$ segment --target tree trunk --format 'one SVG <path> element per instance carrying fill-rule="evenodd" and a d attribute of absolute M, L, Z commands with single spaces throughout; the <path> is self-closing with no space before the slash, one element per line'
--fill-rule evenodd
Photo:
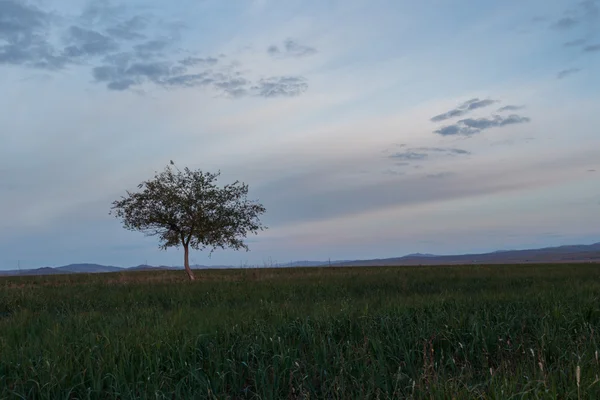
<path fill-rule="evenodd" d="M 189 246 L 184 245 L 184 266 L 190 280 L 192 281 L 196 280 L 193 272 L 189 264 Z"/>

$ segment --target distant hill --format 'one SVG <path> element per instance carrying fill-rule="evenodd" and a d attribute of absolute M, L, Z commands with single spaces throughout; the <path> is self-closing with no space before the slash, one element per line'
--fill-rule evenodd
<path fill-rule="evenodd" d="M 67 273 L 89 273 L 112 272 L 116 272 L 122 270 L 122 268 L 111 266 L 107 266 L 96 264 L 72 264 L 64 266 L 53 268 L 55 270 Z"/>
<path fill-rule="evenodd" d="M 141 266 L 126 268 L 87 263 L 80 264 L 73 264 L 57 267 L 45 267 L 34 269 L 29 269 L 0 271 L 0 276 L 13 276 L 38 275 L 61 274 L 92 273 L 99 273 L 118 272 L 132 270 L 145 270 L 152 269 L 150 270 L 174 269 L 171 267 L 159 267 Z"/>
<path fill-rule="evenodd" d="M 426 265 L 488 264 L 515 264 L 538 263 L 585 262 L 600 262 L 600 242 L 589 245 L 572 245 L 523 250 L 501 250 L 489 253 L 456 255 L 439 255 L 415 253 L 401 257 L 381 259 L 359 260 L 313 261 L 300 261 L 285 263 L 277 263 L 264 266 L 281 268 L 290 267 L 349 266 L 393 266 Z M 36 269 L 29 269 L 0 271 L 0 276 L 17 276 L 84 273 L 100 273 L 128 271 L 177 270 L 182 270 L 183 266 L 152 266 L 144 264 L 127 268 L 86 263 L 54 267 L 44 267 Z M 202 265 L 192 265 L 193 269 L 211 269 L 244 268 L 239 266 L 229 265 L 208 266 Z"/>
<path fill-rule="evenodd" d="M 28 270 L 26 269 L 22 270 L 4 271 L 0 271 L 0 275 L 25 275 L 23 276 L 32 275 L 44 275 L 59 274 L 70 273 L 53 268 L 49 267 L 41 267 L 43 268 L 33 269 Z"/>
<path fill-rule="evenodd" d="M 306 260 L 302 261 L 297 261 L 285 263 L 275 263 L 272 265 L 265 265 L 268 267 L 284 268 L 287 267 L 315 267 L 332 265 L 338 263 L 346 262 L 350 262 L 354 260 L 345 260 L 323 261 L 311 261 Z"/>
<path fill-rule="evenodd" d="M 523 250 L 496 251 L 490 253 L 455 255 L 429 255 L 425 256 L 417 254 L 409 255 L 403 257 L 382 259 L 362 260 L 338 263 L 335 265 L 344 266 L 372 266 L 431 265 L 482 264 L 504 264 L 537 263 L 582 262 L 600 262 L 600 243 L 588 245 L 574 245 Z"/>
<path fill-rule="evenodd" d="M 141 271 L 162 270 L 177 270 L 181 268 L 177 267 L 159 266 L 157 266 L 143 265 L 139 265 L 137 266 L 124 269 L 123 268 L 119 268 L 120 271 L 126 270 L 133 271 Z"/>

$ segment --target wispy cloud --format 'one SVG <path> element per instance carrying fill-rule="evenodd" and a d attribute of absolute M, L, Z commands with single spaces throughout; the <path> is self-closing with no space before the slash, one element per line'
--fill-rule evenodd
<path fill-rule="evenodd" d="M 292 39 L 288 39 L 284 41 L 283 46 L 276 45 L 272 45 L 267 48 L 267 53 L 272 56 L 277 57 L 300 57 L 309 56 L 317 53 L 317 49 L 313 47 L 301 44 L 296 41 Z"/>
<path fill-rule="evenodd" d="M 576 47 L 581 46 L 587 42 L 587 40 L 585 39 L 577 39 L 569 41 L 568 41 L 564 43 L 563 44 L 564 47 Z"/>
<path fill-rule="evenodd" d="M 414 150 L 418 151 L 438 153 L 443 153 L 449 155 L 469 155 L 472 153 L 468 151 L 463 149 L 453 148 L 431 147 L 416 147 L 418 148 L 414 148 Z"/>
<path fill-rule="evenodd" d="M 455 108 L 446 112 L 442 114 L 437 115 L 431 118 L 431 122 L 438 122 L 446 120 L 455 117 L 463 116 L 471 111 L 481 108 L 486 107 L 498 102 L 497 100 L 487 99 L 481 100 L 478 98 L 473 98 L 461 104 Z"/>
<path fill-rule="evenodd" d="M 308 89 L 308 85 L 305 78 L 296 76 L 284 76 L 280 77 L 275 77 L 260 79 L 252 88 L 253 94 L 263 97 L 288 97 L 300 95 Z"/>
<path fill-rule="evenodd" d="M 118 22 L 112 25 L 109 25 L 106 29 L 106 33 L 118 39 L 125 40 L 144 40 L 147 36 L 143 32 L 148 25 L 148 21 L 143 17 L 138 15 L 131 18 L 127 20 L 122 22 Z"/>
<path fill-rule="evenodd" d="M 581 71 L 581 69 L 579 68 L 570 68 L 560 71 L 557 75 L 557 79 L 562 79 L 574 74 L 575 74 Z"/>
<path fill-rule="evenodd" d="M 429 174 L 426 175 L 426 178 L 433 179 L 441 179 L 454 176 L 456 173 L 448 171 L 446 171 L 442 172 Z"/>
<path fill-rule="evenodd" d="M 521 110 L 525 108 L 525 106 L 508 105 L 502 107 L 497 110 L 499 112 L 512 111 L 516 111 Z"/>
<path fill-rule="evenodd" d="M 104 25 L 114 23 L 122 18 L 121 17 L 127 10 L 127 6 L 124 4 L 115 4 L 109 0 L 89 0 L 84 7 L 80 18 L 89 25 L 100 24 Z"/>
<path fill-rule="evenodd" d="M 586 52 L 595 52 L 600 51 L 600 43 L 598 44 L 591 45 L 584 47 L 583 51 Z"/>
<path fill-rule="evenodd" d="M 508 125 L 530 122 L 529 118 L 513 114 L 506 117 L 496 116 L 492 118 L 465 119 L 458 121 L 458 122 L 468 127 L 482 130 L 487 129 L 494 127 L 500 127 Z"/>
<path fill-rule="evenodd" d="M 211 66 L 216 65 L 219 61 L 219 59 L 215 57 L 188 57 L 184 59 L 179 61 L 181 64 L 188 67 L 200 65 L 206 65 Z"/>
<path fill-rule="evenodd" d="M 562 31 L 569 31 L 583 24 L 593 25 L 597 22 L 600 16 L 600 8 L 598 0 L 581 0 L 576 3 L 575 6 L 566 10 L 563 16 L 551 23 L 550 28 Z"/>
<path fill-rule="evenodd" d="M 390 185 L 388 181 L 372 180 L 360 186 L 334 187 L 328 183 L 328 174 L 313 173 L 306 175 L 300 175 L 291 182 L 281 181 L 264 189 L 265 196 L 270 199 L 269 204 L 273 218 L 286 223 L 301 220 L 317 220 L 325 218 L 348 216 L 361 212 L 396 205 L 416 204 L 420 202 L 437 201 L 448 196 L 471 196 L 500 191 L 526 188 L 532 185 L 545 185 L 539 178 L 539 171 L 543 168 L 550 168 L 554 171 L 560 171 L 561 167 L 566 168 L 563 160 L 549 166 L 530 164 L 531 169 L 521 170 L 522 166 L 514 165 L 498 169 L 493 172 L 489 170 L 456 172 L 444 170 L 425 174 L 394 174 L 403 181 L 397 185 Z M 434 182 L 438 179 L 452 180 L 452 185 L 440 185 Z M 519 180 L 514 180 L 514 171 L 522 171 Z M 568 165 L 569 170 L 582 170 L 578 166 Z M 544 177 L 546 181 L 559 178 L 549 175 Z M 296 188 L 295 192 L 284 189 L 290 186 Z M 292 214 L 288 211 L 292 208 L 298 213 Z M 337 199 L 345 199 L 341 204 Z M 392 169 L 391 171 L 403 172 Z M 477 180 L 472 178 L 478 176 Z"/>
<path fill-rule="evenodd" d="M 453 136 L 457 135 L 464 136 L 469 136 L 480 133 L 485 130 L 492 128 L 525 123 L 530 122 L 530 118 L 521 116 L 514 114 L 505 117 L 496 115 L 495 115 L 490 118 L 482 118 L 472 119 L 472 118 L 460 120 L 455 124 L 443 127 L 433 132 L 442 136 Z"/>
<path fill-rule="evenodd" d="M 48 69 L 61 69 L 67 62 L 66 57 L 57 53 L 53 46 L 48 42 L 47 37 L 49 30 L 49 26 L 53 18 L 51 14 L 43 11 L 34 6 L 19 1 L 3 0 L 0 4 L 0 64 L 22 65 L 35 68 Z"/>
<path fill-rule="evenodd" d="M 422 161 L 428 159 L 431 155 L 462 156 L 469 155 L 472 153 L 464 149 L 454 148 L 432 147 L 413 147 L 401 152 L 392 153 L 387 157 L 398 162 L 394 165 L 401 166 L 407 166 L 414 161 Z"/>
<path fill-rule="evenodd" d="M 567 30 L 577 26 L 580 22 L 581 21 L 573 17 L 563 17 L 552 24 L 551 27 L 555 29 L 562 30 Z"/>
<path fill-rule="evenodd" d="M 590 53 L 600 51 L 600 44 L 586 44 L 598 37 L 600 30 L 600 1 L 596 0 L 580 0 L 564 11 L 563 16 L 551 23 L 550 27 L 558 31 L 562 31 L 566 35 L 572 36 L 574 32 L 578 37 L 563 42 L 562 46 L 565 48 L 575 48 L 583 53 Z M 557 79 L 563 79 L 582 70 L 579 68 L 567 68 L 557 72 Z"/>
<path fill-rule="evenodd" d="M 83 11 L 78 21 L 61 33 L 60 26 L 53 23 L 53 16 L 35 7 L 13 0 L 1 0 L 0 5 L 0 63 L 47 69 L 61 69 L 69 65 L 91 65 L 91 72 L 94 82 L 104 84 L 108 90 L 123 91 L 151 84 L 169 89 L 182 88 L 207 88 L 218 94 L 233 98 L 252 96 L 269 98 L 298 96 L 308 89 L 307 78 L 300 76 L 264 76 L 257 80 L 252 78 L 248 70 L 240 62 L 224 65 L 219 58 L 211 56 L 180 58 L 180 39 L 169 28 L 161 34 L 159 29 L 154 29 L 152 36 L 148 31 L 149 20 L 159 20 L 151 15 L 127 15 L 125 6 L 115 5 L 105 1 L 92 1 Z M 288 38 L 281 48 L 282 55 L 300 57 L 316 53 L 315 49 Z M 46 38 L 54 31 L 58 32 L 60 41 L 51 44 Z"/>
<path fill-rule="evenodd" d="M 480 130 L 475 129 L 465 126 L 461 126 L 460 123 L 452 125 L 442 127 L 434 131 L 434 133 L 444 136 L 453 136 L 457 135 L 464 136 L 470 136 L 480 132 Z"/>
<path fill-rule="evenodd" d="M 429 154 L 425 153 L 421 153 L 410 151 L 405 151 L 407 152 L 395 153 L 389 156 L 389 158 L 397 160 L 412 161 L 423 160 L 427 158 Z"/>
<path fill-rule="evenodd" d="M 388 175 L 399 176 L 405 175 L 405 172 L 397 170 L 391 169 L 387 169 L 382 172 L 384 175 Z"/>
<path fill-rule="evenodd" d="M 148 59 L 159 56 L 165 56 L 164 51 L 167 50 L 172 43 L 168 40 L 164 39 L 152 39 L 135 45 L 134 44 L 133 49 L 137 57 L 144 59 Z"/>
<path fill-rule="evenodd" d="M 69 57 L 75 58 L 80 57 L 105 55 L 113 52 L 119 49 L 118 43 L 112 38 L 95 31 L 82 28 L 78 26 L 71 26 L 68 32 L 69 36 L 67 40 L 71 44 L 64 49 L 64 54 Z"/>

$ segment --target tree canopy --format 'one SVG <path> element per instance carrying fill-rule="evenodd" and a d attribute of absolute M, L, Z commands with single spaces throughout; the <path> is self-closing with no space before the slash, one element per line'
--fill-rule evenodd
<path fill-rule="evenodd" d="M 160 248 L 165 250 L 170 247 L 184 247 L 184 266 L 191 280 L 196 279 L 189 265 L 189 249 L 202 250 L 209 248 L 211 253 L 218 248 L 224 249 L 229 248 L 250 250 L 244 240 L 249 233 L 256 234 L 266 228 L 258 218 L 267 210 L 258 201 L 248 200 L 248 185 L 237 181 L 222 187 L 217 186 L 216 182 L 221 172 L 213 173 L 186 168 L 181 172 L 171 160 L 164 171 L 155 174 L 154 178 L 138 184 L 139 193 L 127 191 L 127 195 L 112 203 L 111 214 L 122 220 L 124 227 L 129 230 L 142 232 L 149 236 L 157 236 L 160 241 Z"/>

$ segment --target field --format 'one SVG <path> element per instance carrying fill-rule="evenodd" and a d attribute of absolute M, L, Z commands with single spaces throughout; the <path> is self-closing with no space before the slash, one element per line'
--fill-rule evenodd
<path fill-rule="evenodd" d="M 198 271 L 199 282 L 189 283 L 182 271 L 0 278 L 0 398 L 34 399 L 184 399 L 188 398 L 251 399 L 485 398 L 494 399 L 527 398 L 600 399 L 599 337 L 600 333 L 600 266 L 592 264 L 555 265 L 362 268 L 325 268 Z"/>

